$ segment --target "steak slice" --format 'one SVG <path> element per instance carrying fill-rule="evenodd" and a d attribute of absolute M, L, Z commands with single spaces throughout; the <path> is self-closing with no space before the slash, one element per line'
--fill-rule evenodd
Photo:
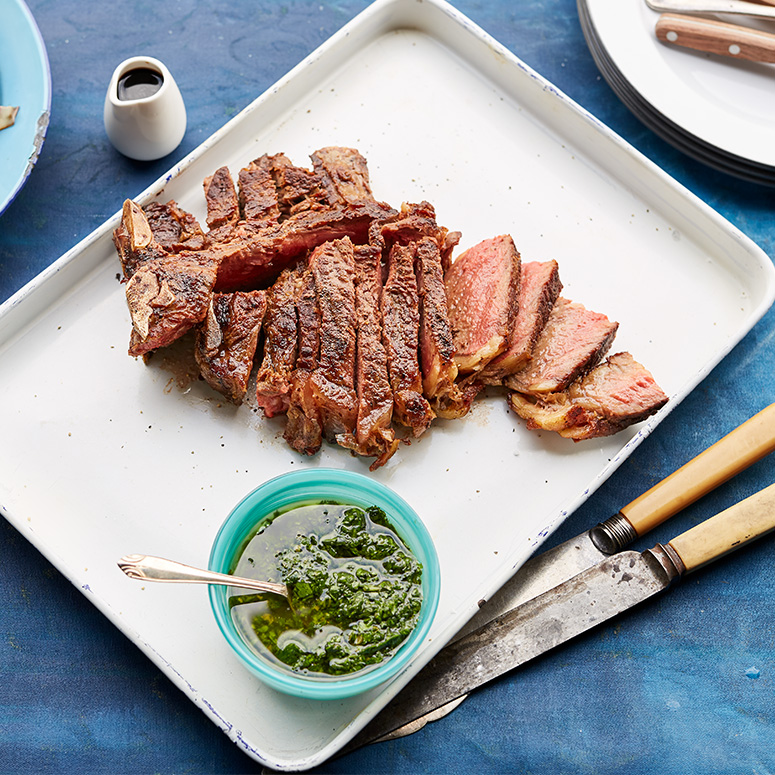
<path fill-rule="evenodd" d="M 517 310 L 520 279 L 520 257 L 510 235 L 502 235 L 481 242 L 465 251 L 450 266 L 445 278 L 450 320 L 454 334 L 455 360 L 461 375 L 468 375 L 478 372 L 505 349 L 508 335 L 512 328 Z"/>
<path fill-rule="evenodd" d="M 296 298 L 300 277 L 300 270 L 289 268 L 284 271 L 267 292 L 267 307 L 263 325 L 264 337 L 262 361 L 256 378 L 256 402 L 262 409 L 266 417 L 270 418 L 286 412 L 290 403 L 291 383 L 291 374 L 296 363 L 297 347 L 297 321 Z"/>
<path fill-rule="evenodd" d="M 537 341 L 561 292 L 562 286 L 557 262 L 553 260 L 546 262 L 530 262 L 522 265 L 518 308 L 514 323 L 508 337 L 506 349 L 485 367 L 480 377 L 485 384 L 500 384 L 505 377 L 519 370 L 530 358 Z"/>
<path fill-rule="evenodd" d="M 238 196 L 228 167 L 222 166 L 204 180 L 203 184 L 207 210 L 206 222 L 210 230 L 236 223 L 240 217 L 240 213 Z"/>
<path fill-rule="evenodd" d="M 289 403 L 284 437 L 291 447 L 302 454 L 313 455 L 320 449 L 322 442 L 322 418 L 311 384 L 311 376 L 318 363 L 320 332 L 320 316 L 316 295 L 315 276 L 308 266 L 300 276 L 298 283 L 299 289 L 296 302 L 296 312 L 298 319 L 298 344 L 295 368 L 291 374 Z"/>
<path fill-rule="evenodd" d="M 564 437 L 579 440 L 611 435 L 652 415 L 668 402 L 668 398 L 655 381 L 652 375 L 626 351 L 609 357 L 562 393 L 552 393 L 539 397 L 510 393 L 509 402 L 512 409 L 527 422 L 528 428 L 555 431 Z"/>
<path fill-rule="evenodd" d="M 434 239 L 426 237 L 415 244 L 416 254 L 415 262 L 420 308 L 419 347 L 423 392 L 427 399 L 447 399 L 456 389 L 455 382 L 458 370 L 454 360 L 455 349 L 448 311 L 439 245 Z"/>
<path fill-rule="evenodd" d="M 428 402 L 422 393 L 422 379 L 418 358 L 419 322 L 419 300 L 414 268 L 414 247 L 395 244 L 389 252 L 388 276 L 382 292 L 381 309 L 383 324 L 383 339 L 387 356 L 388 371 L 394 402 L 394 417 L 401 424 L 412 429 L 413 435 L 417 438 L 429 427 L 435 416 Z"/>
<path fill-rule="evenodd" d="M 225 395 L 235 404 L 242 404 L 252 369 L 262 323 L 266 309 L 266 291 L 236 292 L 232 294 L 213 294 L 205 320 L 198 326 L 195 347 L 195 357 L 203 377 L 212 388 Z"/>
<path fill-rule="evenodd" d="M 355 274 L 353 245 L 349 238 L 327 242 L 314 250 L 309 259 L 309 266 L 315 283 L 315 295 L 320 324 L 318 362 L 310 377 L 310 382 L 320 414 L 324 438 L 333 443 L 339 434 L 352 433 L 355 428 L 358 404 L 355 388 L 356 318 L 355 301 Z"/>
<path fill-rule="evenodd" d="M 312 161 L 318 184 L 325 194 L 328 204 L 332 206 L 350 205 L 368 201 L 375 202 L 370 185 L 367 161 L 356 149 L 332 146 L 320 149 L 311 154 Z"/>
<path fill-rule="evenodd" d="M 273 223 L 278 221 L 280 216 L 280 209 L 278 199 L 278 194 L 272 172 L 274 158 L 265 154 L 258 159 L 251 162 L 239 172 L 238 177 L 239 192 L 238 197 L 240 219 L 265 223 Z"/>
<path fill-rule="evenodd" d="M 382 340 L 382 328 L 380 312 L 381 279 L 380 250 L 371 246 L 357 246 L 354 250 L 357 336 L 356 347 L 356 385 L 358 404 L 357 420 L 354 434 L 341 434 L 337 440 L 339 444 L 352 450 L 360 455 L 378 458 L 369 466 L 372 471 L 385 464 L 394 453 L 399 443 L 392 428 L 393 396 L 388 378 L 387 357 Z"/>
<path fill-rule="evenodd" d="M 522 393 L 541 394 L 565 390 L 570 384 L 593 368 L 603 358 L 613 342 L 619 324 L 610 321 L 605 315 L 588 310 L 581 304 L 559 297 L 535 346 L 531 360 L 520 370 L 505 379 L 504 383 L 507 387 Z"/>
<path fill-rule="evenodd" d="M 392 211 L 388 206 L 377 203 L 365 203 L 360 205 L 318 210 L 302 211 L 277 224 L 235 236 L 211 249 L 219 262 L 218 277 L 216 289 L 220 291 L 245 289 L 259 286 L 274 280 L 280 271 L 308 251 L 329 241 L 348 237 L 355 243 L 366 242 L 369 227 L 374 220 L 388 216 Z"/>
<path fill-rule="evenodd" d="M 207 243 L 207 238 L 196 218 L 191 214 L 181 209 L 173 199 L 165 204 L 155 202 L 151 203 L 143 209 L 156 242 L 169 252 L 179 252 L 184 249 L 195 250 L 203 248 Z"/>
<path fill-rule="evenodd" d="M 126 297 L 133 325 L 130 340 L 129 355 L 139 356 L 170 344 L 203 320 L 207 314 L 215 281 L 217 266 L 202 253 L 181 252 L 145 262 L 138 266 L 126 285 Z"/>

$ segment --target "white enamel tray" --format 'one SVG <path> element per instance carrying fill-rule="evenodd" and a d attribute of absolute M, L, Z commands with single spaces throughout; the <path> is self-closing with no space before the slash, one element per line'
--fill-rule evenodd
<path fill-rule="evenodd" d="M 496 395 L 481 401 L 464 420 L 438 424 L 373 475 L 412 503 L 434 536 L 443 573 L 440 608 L 428 640 L 416 660 L 389 685 L 360 698 L 328 703 L 295 700 L 268 690 L 238 665 L 217 630 L 203 587 L 144 585 L 124 577 L 115 564 L 124 553 L 149 553 L 203 566 L 219 524 L 240 497 L 273 475 L 305 466 L 347 467 L 367 473 L 367 462 L 330 447 L 311 460 L 296 456 L 281 439 L 282 423 L 268 422 L 248 407 L 235 409 L 197 382 L 182 389 L 158 356 L 148 366 L 126 355 L 130 324 L 110 235 L 118 217 L 106 223 L 0 308 L 0 511 L 250 756 L 279 770 L 311 768 L 336 752 L 401 688 L 570 513 L 606 478 L 760 318 L 775 298 L 775 273 L 768 257 L 747 238 L 448 5 L 436 0 L 379 0 L 137 199 L 174 199 L 203 219 L 202 179 L 224 163 L 234 170 L 263 153 L 283 151 L 301 165 L 315 148 L 333 144 L 356 146 L 368 158 L 375 195 L 393 204 L 427 199 L 436 205 L 439 222 L 463 233 L 461 248 L 500 233 L 511 232 L 525 260 L 558 259 L 566 295 L 621 322 L 615 349 L 628 349 L 650 369 L 672 400 L 659 416 L 614 437 L 578 444 L 527 430 Z"/>

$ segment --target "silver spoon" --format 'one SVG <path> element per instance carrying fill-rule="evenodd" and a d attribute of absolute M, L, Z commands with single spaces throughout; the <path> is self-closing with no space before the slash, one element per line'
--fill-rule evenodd
<path fill-rule="evenodd" d="M 174 583 L 202 583 L 224 585 L 272 593 L 288 598 L 290 593 L 284 584 L 245 578 L 196 568 L 182 563 L 158 557 L 133 554 L 122 557 L 118 563 L 119 568 L 128 576 L 134 579 Z"/>

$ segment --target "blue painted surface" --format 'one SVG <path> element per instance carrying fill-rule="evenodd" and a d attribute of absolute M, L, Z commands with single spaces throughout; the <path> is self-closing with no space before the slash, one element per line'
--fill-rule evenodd
<path fill-rule="evenodd" d="M 450 716 L 409 738 L 364 749 L 318 768 L 321 773 L 620 773 L 775 773 L 775 574 L 772 569 L 775 540 L 767 538 L 686 580 L 665 595 L 530 664 L 475 694 Z M 354 1 L 179 0 L 171 4 L 134 0 L 116 5 L 90 0 L 32 0 L 29 4 L 46 42 L 53 78 L 52 121 L 39 163 L 22 191 L 0 219 L 0 301 L 5 299 L 118 210 L 127 192 L 140 192 L 368 4 Z M 0 523 L 0 773 L 251 773 L 261 769 L 232 743 L 12 527 Z M 774 256 L 775 192 L 718 173 L 682 155 L 645 128 L 624 108 L 599 74 L 583 40 L 573 0 L 498 1 L 456 0 L 455 6 L 697 194 Z M 775 398 L 775 312 L 770 311 L 731 353 L 552 538 L 550 545 L 577 533 L 610 514 Z M 104 89 L 117 62 L 138 52 L 159 57 L 169 66 L 181 88 L 189 113 L 189 128 L 180 149 L 157 163 L 136 163 L 118 156 L 101 129 Z M 638 543 L 645 549 L 775 480 L 775 457 L 760 462 Z"/>

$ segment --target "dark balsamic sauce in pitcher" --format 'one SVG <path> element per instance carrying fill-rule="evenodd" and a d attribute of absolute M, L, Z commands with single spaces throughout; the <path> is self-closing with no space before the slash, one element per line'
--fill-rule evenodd
<path fill-rule="evenodd" d="M 138 100 L 152 96 L 160 90 L 164 80 L 160 73 L 149 68 L 140 67 L 130 70 L 119 79 L 117 91 L 119 100 L 124 101 Z"/>

